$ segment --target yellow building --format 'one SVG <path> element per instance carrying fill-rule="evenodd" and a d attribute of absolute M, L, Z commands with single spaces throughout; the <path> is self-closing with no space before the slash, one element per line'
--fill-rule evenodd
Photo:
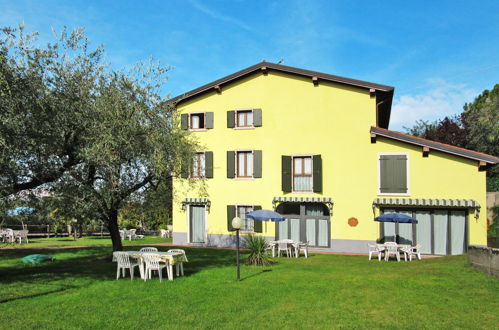
<path fill-rule="evenodd" d="M 400 243 L 421 244 L 424 254 L 462 254 L 468 245 L 486 245 L 486 212 L 479 212 L 486 203 L 486 185 L 485 168 L 499 161 L 496 157 L 427 140 L 388 130 L 394 87 L 387 86 L 264 62 L 248 68 L 171 99 L 181 114 L 181 128 L 188 130 L 202 145 L 185 176 L 174 180 L 173 243 L 214 246 L 233 246 L 235 241 L 230 222 L 235 215 L 244 219 L 246 213 L 255 209 L 275 209 L 287 219 L 279 223 L 245 220 L 244 232 L 260 233 L 270 240 L 288 238 L 298 241 L 307 241 L 311 247 L 335 252 L 367 252 L 367 244 L 380 240 L 396 240 Z M 373 218 L 384 212 L 399 212 L 411 215 L 418 220 L 417 224 L 376 223 Z"/>

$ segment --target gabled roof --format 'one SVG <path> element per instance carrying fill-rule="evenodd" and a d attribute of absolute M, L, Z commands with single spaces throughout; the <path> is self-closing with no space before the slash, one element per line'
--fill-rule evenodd
<path fill-rule="evenodd" d="M 177 105 L 182 102 L 207 92 L 214 91 L 220 92 L 224 85 L 258 72 L 266 73 L 270 71 L 276 71 L 310 78 L 314 84 L 324 81 L 332 82 L 360 88 L 366 89 L 373 93 L 376 97 L 376 124 L 380 127 L 388 127 L 394 90 L 394 87 L 385 85 L 368 82 L 324 73 L 313 71 L 263 61 L 259 63 L 242 70 L 219 79 L 177 96 L 167 101 L 167 103 Z"/>
<path fill-rule="evenodd" d="M 391 139 L 429 148 L 430 149 L 437 150 L 446 153 L 451 154 L 478 161 L 484 162 L 490 165 L 499 164 L 499 158 L 494 156 L 479 152 L 450 145 L 414 136 L 395 131 L 373 126 L 370 131 L 373 134 L 385 137 Z"/>

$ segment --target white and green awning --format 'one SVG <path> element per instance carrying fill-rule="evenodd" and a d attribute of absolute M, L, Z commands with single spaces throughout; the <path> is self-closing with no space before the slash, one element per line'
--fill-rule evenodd
<path fill-rule="evenodd" d="M 477 218 L 480 210 L 480 205 L 477 201 L 469 199 L 424 199 L 402 198 L 376 198 L 373 202 L 373 208 L 381 206 L 392 206 L 425 207 L 431 207 L 454 208 L 469 208 L 474 209 L 476 219 Z"/>
<path fill-rule="evenodd" d="M 207 198 L 186 198 L 182 200 L 182 209 L 185 210 L 186 210 L 187 206 L 190 205 L 205 205 L 208 211 L 210 209 L 211 203 L 209 199 Z"/>
<path fill-rule="evenodd" d="M 274 197 L 272 202 L 274 210 L 277 208 L 278 204 L 286 202 L 305 203 L 323 203 L 327 205 L 330 210 L 332 210 L 334 203 L 332 199 L 333 198 L 325 197 Z"/>

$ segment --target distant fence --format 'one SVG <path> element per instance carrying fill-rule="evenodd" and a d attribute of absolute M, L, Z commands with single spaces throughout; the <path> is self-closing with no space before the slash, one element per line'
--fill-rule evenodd
<path fill-rule="evenodd" d="M 489 275 L 499 278 L 499 249 L 487 247 L 469 246 L 468 251 L 468 260 L 471 265 L 481 271 Z"/>
<path fill-rule="evenodd" d="M 8 225 L 3 227 L 8 228 L 15 230 L 28 230 L 28 237 L 65 237 L 70 236 L 65 226 L 63 231 L 61 226 L 47 225 Z M 102 227 L 100 231 L 99 228 L 92 228 L 98 230 L 85 230 L 81 233 L 83 237 L 84 236 L 109 236 L 110 234 L 107 229 L 108 228 Z M 138 229 L 136 233 L 147 236 L 155 236 L 159 235 L 159 232 L 154 230 L 142 230 Z M 76 230 L 77 234 L 80 235 L 79 230 Z"/>

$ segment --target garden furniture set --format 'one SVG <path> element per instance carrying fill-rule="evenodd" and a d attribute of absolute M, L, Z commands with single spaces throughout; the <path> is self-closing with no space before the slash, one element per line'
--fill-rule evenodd
<path fill-rule="evenodd" d="M 5 228 L 7 229 L 0 230 L 0 241 L 4 242 L 13 243 L 17 243 L 21 244 L 24 240 L 26 242 L 24 243 L 29 243 L 28 236 L 29 231 L 27 230 L 13 230 L 9 228 Z"/>
<path fill-rule="evenodd" d="M 308 242 L 296 242 L 290 239 L 282 239 L 284 240 L 270 241 L 269 243 L 269 247 L 268 249 L 272 251 L 272 256 L 275 257 L 275 256 L 280 257 L 282 252 L 285 252 L 287 257 L 291 257 L 294 255 L 297 259 L 302 251 L 304 254 L 305 258 L 308 258 Z"/>
<path fill-rule="evenodd" d="M 127 239 L 131 241 L 131 240 L 140 239 L 144 238 L 144 235 L 137 235 L 136 233 L 136 229 L 132 229 L 128 230 L 129 229 L 127 229 L 119 230 L 121 240 L 123 240 Z"/>
<path fill-rule="evenodd" d="M 395 256 L 397 259 L 397 261 L 400 261 L 400 254 L 403 253 L 405 262 L 409 258 L 410 261 L 412 261 L 413 256 L 417 256 L 418 259 L 421 260 L 421 251 L 420 253 L 421 246 L 420 244 L 413 246 L 405 244 L 398 244 L 395 242 L 386 242 L 383 244 L 368 244 L 369 261 L 372 259 L 373 254 L 377 254 L 379 262 L 381 260 L 383 254 L 385 261 L 389 260 L 390 256 Z"/>
<path fill-rule="evenodd" d="M 119 279 L 121 273 L 122 277 L 125 277 L 126 268 L 129 270 L 131 279 L 134 277 L 134 268 L 137 267 L 139 268 L 140 277 L 145 281 L 151 278 L 153 270 L 157 272 L 161 283 L 163 269 L 166 269 L 168 280 L 173 281 L 173 267 L 175 264 L 176 276 L 184 276 L 183 263 L 188 261 L 184 250 L 178 249 L 171 249 L 166 252 L 161 252 L 153 247 L 146 247 L 138 251 L 117 251 L 113 253 L 113 261 L 117 263 L 117 275 L 116 279 Z"/>

